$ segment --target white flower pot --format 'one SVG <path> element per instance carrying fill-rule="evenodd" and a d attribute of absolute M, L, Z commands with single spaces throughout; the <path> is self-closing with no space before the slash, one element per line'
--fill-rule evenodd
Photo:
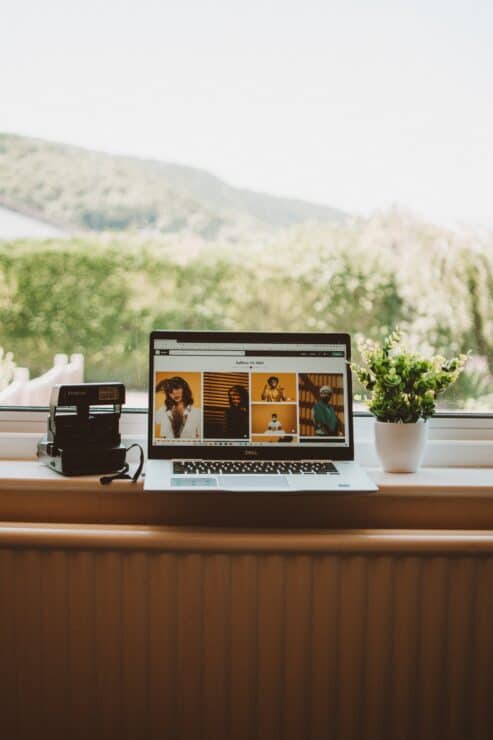
<path fill-rule="evenodd" d="M 413 473 L 420 467 L 425 451 L 428 425 L 423 419 L 415 423 L 398 423 L 382 422 L 375 420 L 375 438 L 376 450 L 385 472 L 400 473 Z"/>

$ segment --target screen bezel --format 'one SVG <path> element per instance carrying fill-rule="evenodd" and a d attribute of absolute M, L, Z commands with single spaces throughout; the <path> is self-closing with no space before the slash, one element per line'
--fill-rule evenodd
<path fill-rule="evenodd" d="M 310 460 L 354 460 L 354 452 L 352 397 L 352 378 L 349 363 L 351 356 L 350 335 L 346 333 L 290 332 L 281 333 L 259 332 L 181 331 L 155 330 L 150 333 L 149 350 L 149 398 L 148 421 L 148 459 L 189 459 L 193 458 L 235 460 L 255 459 L 260 460 Z M 346 349 L 346 385 L 348 396 L 348 417 L 349 445 L 325 447 L 318 444 L 308 444 L 278 447 L 261 445 L 251 445 L 247 447 L 194 445 L 172 445 L 168 446 L 152 444 L 153 434 L 154 373 L 153 346 L 156 339 L 169 339 L 181 342 L 239 343 L 306 344 L 344 344 Z"/>

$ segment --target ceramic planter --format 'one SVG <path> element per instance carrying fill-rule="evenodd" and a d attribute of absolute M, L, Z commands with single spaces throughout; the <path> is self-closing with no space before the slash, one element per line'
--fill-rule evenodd
<path fill-rule="evenodd" d="M 400 473 L 413 473 L 418 469 L 423 459 L 426 444 L 428 424 L 422 419 L 415 423 L 398 423 L 382 422 L 375 420 L 375 441 L 377 454 L 385 472 Z"/>

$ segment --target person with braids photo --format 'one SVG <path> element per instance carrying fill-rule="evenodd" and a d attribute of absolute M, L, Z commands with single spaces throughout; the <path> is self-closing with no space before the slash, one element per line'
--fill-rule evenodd
<path fill-rule="evenodd" d="M 160 428 L 160 436 L 164 438 L 185 439 L 201 439 L 201 414 L 200 409 L 194 406 L 193 394 L 189 385 L 185 379 L 179 376 L 175 376 L 160 381 L 156 386 L 156 392 L 164 391 L 165 397 L 163 404 L 156 413 L 155 419 Z"/>
<path fill-rule="evenodd" d="M 225 415 L 226 437 L 233 439 L 249 438 L 249 397 L 248 390 L 244 387 L 240 385 L 233 385 L 228 391 L 229 406 L 225 411 Z"/>

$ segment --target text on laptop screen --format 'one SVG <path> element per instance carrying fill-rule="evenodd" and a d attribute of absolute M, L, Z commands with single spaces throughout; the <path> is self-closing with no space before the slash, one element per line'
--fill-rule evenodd
<path fill-rule="evenodd" d="M 346 349 L 344 344 L 308 344 L 298 345 L 227 343 L 181 343 L 174 339 L 154 339 L 152 352 L 153 402 L 150 411 L 152 415 L 153 445 L 280 445 L 285 446 L 315 444 L 329 447 L 349 445 L 348 407 Z"/>

